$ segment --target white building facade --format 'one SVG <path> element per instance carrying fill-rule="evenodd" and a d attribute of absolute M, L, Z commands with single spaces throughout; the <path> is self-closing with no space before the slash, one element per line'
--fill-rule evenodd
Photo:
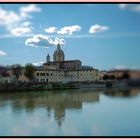
<path fill-rule="evenodd" d="M 72 82 L 85 81 L 95 81 L 99 80 L 99 77 L 98 70 L 94 69 L 83 69 L 79 70 L 37 70 L 35 74 L 36 80 L 38 82 L 67 82 L 74 81 Z"/>

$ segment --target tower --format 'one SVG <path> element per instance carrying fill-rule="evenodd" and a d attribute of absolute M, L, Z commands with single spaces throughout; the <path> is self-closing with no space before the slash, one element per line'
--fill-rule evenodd
<path fill-rule="evenodd" d="M 57 48 L 54 53 L 53 56 L 53 61 L 55 62 L 59 62 L 64 61 L 64 56 L 65 58 L 63 50 L 60 48 L 60 44 L 58 42 Z"/>
<path fill-rule="evenodd" d="M 47 62 L 50 62 L 50 56 L 48 52 L 47 57 Z"/>

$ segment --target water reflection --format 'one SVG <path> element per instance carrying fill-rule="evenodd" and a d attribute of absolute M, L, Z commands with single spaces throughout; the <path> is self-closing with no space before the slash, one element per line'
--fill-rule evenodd
<path fill-rule="evenodd" d="M 121 98 L 125 97 L 123 98 L 129 98 L 138 96 L 140 89 L 136 88 L 132 89 L 126 89 L 128 88 L 124 89 L 117 89 L 111 90 L 113 89 L 107 90 L 105 90 L 104 93 L 105 95 L 116 98 L 117 97 L 123 97 Z"/>
<path fill-rule="evenodd" d="M 104 95 L 105 97 L 122 98 L 122 99 L 127 98 L 137 97 L 140 93 L 140 89 L 125 89 L 103 90 L 105 91 L 97 90 L 88 90 L 90 89 L 84 90 L 79 90 L 68 90 L 52 91 L 30 92 L 10 93 L 6 93 L 0 94 L 0 110 L 8 105 L 11 107 L 12 111 L 13 115 L 14 114 L 18 113 L 19 114 L 23 112 L 32 114 L 36 111 L 40 109 L 42 109 L 46 110 L 46 114 L 47 118 L 51 118 L 54 117 L 55 121 L 56 121 L 58 126 L 62 128 L 63 123 L 67 116 L 66 114 L 68 109 L 73 111 L 73 110 L 77 111 L 79 110 L 83 110 L 83 104 L 86 103 L 94 104 L 98 105 L 102 102 L 101 95 Z"/>
<path fill-rule="evenodd" d="M 72 110 L 78 109 L 82 109 L 82 106 L 83 102 L 89 102 L 93 103 L 95 102 L 99 102 L 99 97 L 100 91 L 96 91 L 72 90 L 73 91 L 69 90 L 62 91 L 55 91 L 37 92 L 33 92 L 23 93 L 25 92 L 11 94 L 1 94 L 0 97 L 0 101 L 5 102 L 10 101 L 12 108 L 12 110 L 16 112 L 20 111 L 24 109 L 28 112 L 33 112 L 35 109 L 40 107 L 48 109 L 47 110 L 48 116 L 50 116 L 50 111 L 53 110 L 54 110 L 54 114 L 55 118 L 57 121 L 59 126 L 60 126 L 65 117 L 65 110 L 68 109 L 74 109 Z"/>

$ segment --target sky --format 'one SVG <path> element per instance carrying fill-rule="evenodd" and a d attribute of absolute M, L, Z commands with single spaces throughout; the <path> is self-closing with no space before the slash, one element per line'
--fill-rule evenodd
<path fill-rule="evenodd" d="M 47 4 L 49 3 L 41 4 L 2 4 L 1 2 L 0 7 L 0 65 L 5 65 L 19 64 L 24 65 L 28 63 L 32 63 L 35 65 L 39 65 L 46 61 L 46 56 L 49 52 L 52 61 L 52 56 L 58 42 L 65 54 L 65 60 L 72 60 L 77 59 L 81 60 L 83 65 L 88 65 L 101 70 L 130 68 L 131 69 L 140 69 L 139 55 L 140 51 L 140 4 Z"/>

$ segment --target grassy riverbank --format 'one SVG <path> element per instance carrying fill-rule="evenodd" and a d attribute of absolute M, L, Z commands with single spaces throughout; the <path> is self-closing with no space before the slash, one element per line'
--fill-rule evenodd
<path fill-rule="evenodd" d="M 48 90 L 52 90 L 69 89 L 78 89 L 85 88 L 100 89 L 111 88 L 134 87 L 140 87 L 140 80 L 123 80 L 119 81 L 91 81 L 75 82 L 64 82 L 48 83 L 35 83 L 31 82 L 25 83 L 0 83 L 0 91 L 4 92 L 8 92 L 25 91 L 35 91 Z"/>

